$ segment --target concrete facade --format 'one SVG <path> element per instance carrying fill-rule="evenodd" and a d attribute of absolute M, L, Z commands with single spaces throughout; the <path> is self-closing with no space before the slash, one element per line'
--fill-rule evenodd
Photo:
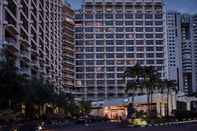
<path fill-rule="evenodd" d="M 49 81 L 58 88 L 62 88 L 62 9 L 63 1 L 61 0 L 1 0 L 0 3 L 0 47 L 7 46 L 10 50 L 16 57 L 16 65 L 20 71 L 20 73 L 25 75 L 29 77 L 33 77 L 42 78 Z"/>
<path fill-rule="evenodd" d="M 166 12 L 163 0 L 97 0 L 84 0 L 81 10 L 76 11 L 75 23 L 76 23 L 75 33 L 76 45 L 76 87 L 79 93 L 77 96 L 87 100 L 98 100 L 122 97 L 125 97 L 125 82 L 123 79 L 123 74 L 126 67 L 131 66 L 137 63 L 142 65 L 153 66 L 159 70 L 161 78 L 168 78 L 167 46 L 166 21 Z"/>

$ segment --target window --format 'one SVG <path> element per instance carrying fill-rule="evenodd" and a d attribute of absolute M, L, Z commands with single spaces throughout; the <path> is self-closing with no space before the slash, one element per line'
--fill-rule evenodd
<path fill-rule="evenodd" d="M 108 19 L 113 19 L 113 14 L 105 14 L 105 18 Z"/>
<path fill-rule="evenodd" d="M 161 14 L 155 14 L 155 19 L 162 19 L 163 15 Z"/>
<path fill-rule="evenodd" d="M 116 30 L 116 32 L 124 32 L 124 28 L 122 27 L 117 27 Z"/>
<path fill-rule="evenodd" d="M 96 63 L 96 65 L 104 65 L 104 60 L 97 60 Z"/>
<path fill-rule="evenodd" d="M 96 58 L 97 58 L 100 59 L 98 58 L 103 59 L 104 58 L 104 54 L 102 53 L 98 53 L 100 54 L 96 54 Z"/>
<path fill-rule="evenodd" d="M 114 53 L 107 53 L 106 56 L 106 58 L 114 58 Z"/>
<path fill-rule="evenodd" d="M 154 57 L 154 53 L 149 53 L 145 55 L 147 56 L 145 57 L 149 58 L 153 58 Z"/>
<path fill-rule="evenodd" d="M 96 52 L 104 52 L 104 47 L 96 47 Z"/>
<path fill-rule="evenodd" d="M 163 32 L 163 28 L 162 27 L 158 27 L 154 29 L 156 30 L 154 31 L 159 32 Z"/>
<path fill-rule="evenodd" d="M 108 72 L 114 72 L 115 70 L 115 68 L 113 67 L 107 67 L 106 70 Z"/>
<path fill-rule="evenodd" d="M 116 25 L 123 25 L 123 21 L 116 21 Z"/>
<path fill-rule="evenodd" d="M 146 51 L 152 51 L 150 52 L 154 51 L 154 47 L 146 47 Z"/>
<path fill-rule="evenodd" d="M 96 45 L 104 45 L 104 40 L 96 40 Z"/>
<path fill-rule="evenodd" d="M 153 15 L 151 14 L 145 14 L 145 19 L 153 19 Z"/>
<path fill-rule="evenodd" d="M 146 45 L 154 45 L 154 41 L 152 40 L 146 40 Z"/>
<path fill-rule="evenodd" d="M 129 52 L 130 52 L 134 51 L 134 47 L 126 47 L 126 51 Z"/>
<path fill-rule="evenodd" d="M 75 37 L 77 39 L 83 39 L 83 34 L 76 34 Z"/>
<path fill-rule="evenodd" d="M 86 74 L 86 78 L 89 79 L 94 79 L 94 74 L 92 73 L 88 73 L 90 74 Z"/>
<path fill-rule="evenodd" d="M 83 79 L 84 77 L 84 75 L 82 74 L 76 74 L 76 78 L 79 79 Z"/>
<path fill-rule="evenodd" d="M 132 53 L 130 53 L 125 55 L 127 56 L 125 57 L 130 58 L 134 58 L 134 54 Z"/>
<path fill-rule="evenodd" d="M 156 63 L 159 64 L 164 64 L 164 61 L 162 60 L 157 60 Z"/>
<path fill-rule="evenodd" d="M 116 14 L 116 19 L 123 19 L 123 14 Z"/>
<path fill-rule="evenodd" d="M 102 13 L 98 13 L 95 15 L 96 19 L 103 19 L 103 14 Z"/>
<path fill-rule="evenodd" d="M 136 38 L 144 38 L 144 34 L 136 34 Z"/>
<path fill-rule="evenodd" d="M 136 45 L 144 45 L 144 41 L 142 40 L 136 40 Z"/>
<path fill-rule="evenodd" d="M 87 52 L 94 52 L 94 48 L 92 47 L 86 47 L 85 50 Z"/>
<path fill-rule="evenodd" d="M 116 53 L 116 58 L 124 58 L 124 54 L 122 53 L 118 53 L 117 55 Z"/>
<path fill-rule="evenodd" d="M 94 35 L 92 34 L 86 34 L 85 37 L 86 39 L 90 39 L 94 38 Z"/>
<path fill-rule="evenodd" d="M 143 32 L 143 27 L 137 27 L 135 28 L 136 32 Z"/>
<path fill-rule="evenodd" d="M 136 47 L 136 50 L 139 51 L 144 51 L 144 47 Z"/>
<path fill-rule="evenodd" d="M 124 52 L 124 47 L 116 47 L 116 51 L 119 52 Z"/>
<path fill-rule="evenodd" d="M 133 28 L 131 27 L 127 27 L 126 30 L 126 32 L 133 32 Z"/>
<path fill-rule="evenodd" d="M 77 60 L 76 63 L 76 65 L 83 65 L 84 63 L 84 61 L 82 60 Z"/>
<path fill-rule="evenodd" d="M 76 14 L 75 17 L 75 19 L 83 19 L 83 14 Z"/>
<path fill-rule="evenodd" d="M 114 65 L 114 60 L 107 60 L 106 63 L 108 65 Z"/>
<path fill-rule="evenodd" d="M 135 16 L 136 19 L 142 19 L 143 18 L 143 14 L 137 13 Z"/>
<path fill-rule="evenodd" d="M 144 54 L 142 53 L 137 53 L 136 56 L 138 58 L 144 58 Z"/>
<path fill-rule="evenodd" d="M 143 25 L 143 21 L 136 21 L 136 25 Z"/>
<path fill-rule="evenodd" d="M 114 45 L 114 42 L 111 40 L 106 40 L 106 45 Z"/>
<path fill-rule="evenodd" d="M 156 56 L 158 58 L 163 58 L 164 56 L 164 54 L 162 53 L 157 53 Z"/>
<path fill-rule="evenodd" d="M 91 14 L 85 14 L 85 19 L 93 19 L 93 15 Z"/>
<path fill-rule="evenodd" d="M 86 72 L 94 72 L 95 70 L 95 68 L 93 67 L 86 67 Z"/>
<path fill-rule="evenodd" d="M 104 38 L 104 34 L 96 34 L 96 38 L 99 39 L 103 39 Z"/>
<path fill-rule="evenodd" d="M 116 43 L 116 45 L 124 45 L 124 40 L 117 40 Z"/>
<path fill-rule="evenodd" d="M 114 35 L 113 34 L 106 34 L 106 38 L 112 38 L 110 39 L 114 38 Z"/>
<path fill-rule="evenodd" d="M 85 43 L 87 45 L 93 45 L 94 43 L 94 41 L 92 40 L 86 40 Z"/>
<path fill-rule="evenodd" d="M 145 30 L 147 32 L 153 32 L 153 28 L 151 27 L 146 27 Z"/>
<path fill-rule="evenodd" d="M 78 72 L 84 72 L 84 68 L 82 67 L 77 67 L 76 70 Z"/>
<path fill-rule="evenodd" d="M 132 40 L 126 40 L 126 45 L 133 45 L 134 43 L 134 41 Z"/>
<path fill-rule="evenodd" d="M 124 38 L 124 34 L 116 34 L 116 38 Z"/>
<path fill-rule="evenodd" d="M 163 25 L 163 22 L 161 21 L 155 21 L 155 25 Z"/>
<path fill-rule="evenodd" d="M 163 47 L 156 47 L 156 51 L 163 51 Z"/>
<path fill-rule="evenodd" d="M 86 27 L 85 30 L 85 32 L 93 32 L 93 28 L 91 27 Z"/>
<path fill-rule="evenodd" d="M 107 21 L 105 22 L 106 26 L 113 26 L 113 21 Z"/>
<path fill-rule="evenodd" d="M 76 40 L 76 45 L 83 45 L 83 40 Z"/>
<path fill-rule="evenodd" d="M 163 38 L 163 34 L 157 34 L 156 33 L 155 38 Z"/>
<path fill-rule="evenodd" d="M 126 13 L 125 15 L 125 19 L 132 19 L 133 18 L 133 14 L 129 13 Z"/>
<path fill-rule="evenodd" d="M 125 25 L 133 25 L 133 21 L 125 21 Z"/>
<path fill-rule="evenodd" d="M 163 45 L 163 41 L 161 40 L 156 40 L 156 45 Z"/>
<path fill-rule="evenodd" d="M 126 38 L 129 39 L 130 39 L 134 38 L 134 34 L 132 33 L 128 33 L 130 34 L 126 34 Z"/>
<path fill-rule="evenodd" d="M 108 73 L 107 76 L 107 78 L 114 78 L 116 76 L 112 73 Z"/>
<path fill-rule="evenodd" d="M 117 67 L 117 71 L 119 72 L 123 72 L 124 71 L 124 67 Z"/>
<path fill-rule="evenodd" d="M 146 34 L 146 38 L 153 38 L 153 34 Z"/>
<path fill-rule="evenodd" d="M 86 54 L 86 59 L 93 59 L 94 58 L 94 54 Z"/>
<path fill-rule="evenodd" d="M 146 63 L 149 64 L 154 64 L 154 60 L 147 60 Z"/>
<path fill-rule="evenodd" d="M 97 78 L 104 78 L 104 74 L 103 73 L 99 73 L 98 75 L 97 73 Z"/>
<path fill-rule="evenodd" d="M 85 55 L 81 54 L 76 54 L 76 58 L 81 59 L 83 59 L 83 56 Z"/>
<path fill-rule="evenodd" d="M 83 32 L 83 28 L 81 27 L 76 27 L 75 30 L 77 32 Z"/>
<path fill-rule="evenodd" d="M 114 52 L 114 47 L 106 47 L 106 51 L 109 52 Z"/>
<path fill-rule="evenodd" d="M 86 60 L 86 65 L 94 65 L 94 61 L 92 60 Z"/>
<path fill-rule="evenodd" d="M 145 25 L 153 25 L 153 21 L 145 21 Z"/>

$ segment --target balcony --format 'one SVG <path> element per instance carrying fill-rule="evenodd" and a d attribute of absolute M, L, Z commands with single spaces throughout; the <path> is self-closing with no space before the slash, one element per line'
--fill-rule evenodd
<path fill-rule="evenodd" d="M 14 38 L 10 37 L 9 37 L 5 38 L 5 40 L 4 45 L 8 47 L 10 50 L 10 51 L 15 52 L 19 51 L 19 45 L 18 47 L 17 42 Z"/>

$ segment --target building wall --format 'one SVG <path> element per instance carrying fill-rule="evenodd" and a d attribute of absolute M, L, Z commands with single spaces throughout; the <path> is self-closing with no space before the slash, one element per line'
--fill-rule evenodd
<path fill-rule="evenodd" d="M 191 15 L 187 14 L 182 14 L 181 19 L 181 33 L 182 49 L 182 59 L 183 75 L 183 91 L 187 94 L 192 93 L 192 62 L 192 22 Z"/>
<path fill-rule="evenodd" d="M 17 58 L 16 60 L 17 66 L 20 70 L 20 73 L 26 75 L 30 77 L 39 77 L 43 78 L 52 82 L 55 86 L 60 87 L 62 86 L 62 9 L 63 1 L 59 0 L 1 0 L 0 3 L 0 15 L 1 19 L 0 28 L 1 33 L 0 33 L 2 41 L 1 42 L 1 46 L 9 46 L 9 48 Z"/>
<path fill-rule="evenodd" d="M 168 11 L 167 14 L 167 35 L 168 53 L 168 57 L 169 79 L 177 81 L 177 88 L 181 91 L 183 91 L 183 80 L 182 63 L 182 54 L 181 37 L 181 14 L 177 12 L 172 11 Z"/>
<path fill-rule="evenodd" d="M 193 51 L 193 58 L 192 56 L 193 60 L 193 62 L 192 66 L 193 64 L 192 70 L 193 68 L 192 74 L 193 72 L 193 91 L 196 92 L 197 92 L 197 15 L 193 15 L 192 20 L 193 18 L 192 22 L 193 20 L 192 25 L 193 23 L 193 49 L 192 47 Z"/>
<path fill-rule="evenodd" d="M 125 96 L 125 82 L 123 79 L 123 73 L 126 67 L 131 66 L 137 63 L 142 65 L 153 66 L 160 71 L 162 78 L 166 78 L 168 73 L 167 68 L 167 56 L 166 25 L 165 6 L 162 0 L 145 1 L 139 0 L 135 1 L 127 0 L 123 1 L 117 0 L 85 0 L 81 10 L 76 11 L 75 24 L 76 22 L 76 36 L 75 34 L 76 42 L 76 86 L 79 92 L 80 92 L 78 96 L 90 100 L 98 100 Z"/>
<path fill-rule="evenodd" d="M 74 69 L 74 62 L 75 58 L 74 47 L 74 28 L 75 24 L 74 23 L 74 10 L 71 9 L 70 5 L 66 4 L 65 4 L 63 8 L 63 20 L 64 18 L 63 27 L 63 85 L 64 89 L 68 92 L 71 92 L 74 87 L 74 74 L 75 76 Z"/>

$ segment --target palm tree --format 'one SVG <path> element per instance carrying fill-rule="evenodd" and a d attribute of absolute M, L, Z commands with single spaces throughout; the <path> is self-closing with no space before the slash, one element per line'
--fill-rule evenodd
<path fill-rule="evenodd" d="M 142 72 L 142 67 L 138 64 L 134 65 L 136 66 L 131 67 L 127 67 L 126 71 L 124 73 L 124 78 L 131 78 L 133 80 L 127 80 L 129 79 L 125 80 L 127 81 L 126 86 L 126 90 L 125 88 L 126 93 L 129 93 L 127 92 L 132 91 L 132 103 L 134 103 L 134 98 L 137 90 L 140 89 L 141 89 L 140 79 Z"/>
<path fill-rule="evenodd" d="M 170 80 L 166 79 L 162 81 L 162 86 L 163 90 L 167 90 L 167 107 L 169 110 L 169 99 L 170 93 L 171 91 L 175 91 L 176 93 L 176 89 L 177 85 L 175 80 Z M 169 112 L 167 110 L 167 116 L 169 116 Z"/>

